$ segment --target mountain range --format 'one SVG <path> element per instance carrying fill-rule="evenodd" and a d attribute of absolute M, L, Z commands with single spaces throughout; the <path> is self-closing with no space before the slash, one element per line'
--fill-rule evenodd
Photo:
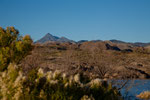
<path fill-rule="evenodd" d="M 79 43 L 88 42 L 88 40 L 81 40 L 77 42 L 76 42 L 65 37 L 61 37 L 53 36 L 53 35 L 49 33 L 48 32 L 45 36 L 35 42 L 36 43 L 40 43 L 53 42 L 57 42 L 64 43 L 64 42 Z M 150 43 L 134 42 L 136 43 L 126 42 L 122 41 L 113 39 L 114 40 L 109 40 L 110 42 L 118 44 L 127 44 L 132 45 L 138 47 L 143 47 L 150 46 Z M 93 40 L 90 42 L 100 42 L 103 40 Z"/>
<path fill-rule="evenodd" d="M 40 43 L 51 42 L 74 42 L 74 41 L 69 39 L 65 37 L 61 37 L 53 36 L 52 34 L 48 33 L 46 35 L 39 40 L 36 41 L 36 43 Z"/>

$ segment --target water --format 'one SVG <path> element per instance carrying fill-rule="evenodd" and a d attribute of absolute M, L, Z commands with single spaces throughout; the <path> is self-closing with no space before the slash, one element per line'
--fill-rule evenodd
<path fill-rule="evenodd" d="M 128 80 L 129 81 L 128 82 L 125 87 L 123 87 L 120 91 L 125 100 L 141 100 L 137 98 L 136 99 L 136 95 L 137 95 L 144 91 L 150 91 L 150 80 Z M 127 81 L 127 80 L 117 80 L 112 82 L 119 83 L 123 82 Z M 121 86 L 117 84 L 116 86 L 118 87 Z"/>

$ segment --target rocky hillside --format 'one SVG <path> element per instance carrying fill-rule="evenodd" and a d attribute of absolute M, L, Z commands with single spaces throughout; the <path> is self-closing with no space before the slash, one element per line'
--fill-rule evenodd
<path fill-rule="evenodd" d="M 144 47 L 132 47 L 125 44 L 119 44 L 113 43 L 109 41 L 104 41 L 100 42 L 93 42 L 73 43 L 62 43 L 54 42 L 42 44 L 36 44 L 34 49 L 32 52 L 32 54 L 25 58 L 22 62 L 22 66 L 24 66 L 24 72 L 28 71 L 31 68 L 36 68 L 37 66 L 43 68 L 45 72 L 50 70 L 54 71 L 55 70 L 60 70 L 63 72 L 67 72 L 68 75 L 70 75 L 78 73 L 83 73 L 87 75 L 92 78 L 111 79 L 129 79 L 127 78 L 133 79 L 131 78 L 138 79 L 149 79 L 150 77 L 150 50 Z"/>

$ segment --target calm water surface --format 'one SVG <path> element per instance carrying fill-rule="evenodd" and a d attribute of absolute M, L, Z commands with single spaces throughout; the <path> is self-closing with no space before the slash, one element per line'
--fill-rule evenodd
<path fill-rule="evenodd" d="M 128 82 L 126 86 L 120 90 L 121 93 L 125 100 L 141 100 L 137 98 L 136 99 L 136 95 L 137 95 L 144 91 L 150 91 L 150 80 L 128 80 Z M 113 81 L 117 83 L 118 81 L 118 83 L 123 82 L 123 80 L 117 80 Z M 117 88 L 119 86 L 118 84 Z M 127 80 L 124 80 L 124 82 L 125 81 Z"/>

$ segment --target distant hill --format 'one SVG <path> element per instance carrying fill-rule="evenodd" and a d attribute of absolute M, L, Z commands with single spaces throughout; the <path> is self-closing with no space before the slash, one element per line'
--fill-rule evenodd
<path fill-rule="evenodd" d="M 125 44 L 131 45 L 137 47 L 143 47 L 150 46 L 150 43 L 148 43 L 136 42 L 135 43 L 127 42 L 122 41 L 113 39 L 114 40 L 110 40 L 112 43 Z"/>
<path fill-rule="evenodd" d="M 102 40 L 91 40 L 91 42 L 102 42 Z"/>
<path fill-rule="evenodd" d="M 126 43 L 126 42 L 118 40 L 112 39 L 114 40 L 110 40 L 111 42 L 116 43 Z"/>
<path fill-rule="evenodd" d="M 136 42 L 132 44 L 135 46 L 142 47 L 150 46 L 150 43 L 144 43 L 140 42 Z"/>
<path fill-rule="evenodd" d="M 46 35 L 39 40 L 38 40 L 34 43 L 39 43 L 52 42 L 63 42 L 61 43 L 66 42 L 75 42 L 72 40 L 68 39 L 65 37 L 60 37 L 60 38 L 56 36 L 51 35 L 53 34 L 47 33 Z"/>
<path fill-rule="evenodd" d="M 69 39 L 65 37 L 61 37 L 53 36 L 52 34 L 48 33 L 46 35 L 39 40 L 34 43 L 39 43 L 54 42 L 58 42 L 62 43 L 67 42 L 76 43 L 75 41 Z M 108 40 L 112 43 L 114 43 L 124 48 L 133 47 L 143 47 L 150 46 L 150 43 L 135 42 L 135 43 L 120 41 L 122 40 L 111 39 L 113 40 Z M 88 40 L 81 40 L 77 42 L 77 43 L 81 43 L 88 42 Z M 93 40 L 90 42 L 102 42 L 102 40 Z"/>
<path fill-rule="evenodd" d="M 79 43 L 88 42 L 88 40 L 81 40 L 76 43 Z"/>

